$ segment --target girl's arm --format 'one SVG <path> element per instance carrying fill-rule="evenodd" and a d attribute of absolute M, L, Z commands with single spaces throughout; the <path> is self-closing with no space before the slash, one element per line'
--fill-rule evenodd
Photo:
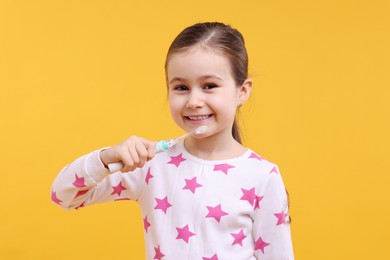
<path fill-rule="evenodd" d="M 95 151 L 79 158 L 61 170 L 53 183 L 51 191 L 51 198 L 53 202 L 66 209 L 77 209 L 94 203 L 101 202 L 129 199 L 136 200 L 143 186 L 144 165 L 154 156 L 154 143 L 137 137 L 132 137 L 115 146 Z M 113 162 L 121 161 L 125 164 L 122 170 L 113 174 L 107 169 L 107 164 Z"/>
<path fill-rule="evenodd" d="M 288 202 L 285 187 L 278 170 L 271 173 L 267 176 L 268 179 L 265 184 L 259 187 L 260 192 L 257 196 L 253 218 L 254 218 L 253 231 L 255 255 L 257 259 L 270 260 L 293 260 L 294 258 L 290 231 Z"/>

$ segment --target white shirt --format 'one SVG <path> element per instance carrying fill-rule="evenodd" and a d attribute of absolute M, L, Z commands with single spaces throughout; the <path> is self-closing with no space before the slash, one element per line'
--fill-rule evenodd
<path fill-rule="evenodd" d="M 248 148 L 243 155 L 232 159 L 216 161 L 204 160 L 194 156 L 185 149 L 182 142 L 167 151 L 158 154 L 142 168 L 139 168 L 132 172 L 111 174 L 100 161 L 99 155 L 100 149 L 78 159 L 66 167 L 59 173 L 52 186 L 51 195 L 52 201 L 67 209 L 78 209 L 95 203 L 128 199 L 137 201 L 141 208 L 143 219 L 147 259 L 176 260 L 192 259 L 207 260 L 246 260 L 250 259 L 275 260 L 294 260 L 288 217 L 288 208 L 285 188 L 277 166 L 261 157 Z"/>

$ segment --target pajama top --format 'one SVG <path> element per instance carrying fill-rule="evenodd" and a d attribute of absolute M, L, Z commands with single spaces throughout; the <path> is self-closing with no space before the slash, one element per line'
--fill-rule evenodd
<path fill-rule="evenodd" d="M 135 200 L 140 205 L 143 218 L 147 259 L 170 260 L 251 260 L 255 259 L 268 260 L 294 260 L 288 217 L 288 209 L 286 191 L 278 167 L 249 149 L 239 157 L 225 160 L 206 160 L 193 156 L 185 148 L 182 142 L 166 151 L 158 154 L 141 168 L 125 173 L 118 172 L 111 174 L 104 166 L 99 157 L 100 149 L 79 158 L 61 170 L 54 182 L 51 191 L 51 200 L 65 209 L 78 209 L 95 203 L 122 200 Z"/>

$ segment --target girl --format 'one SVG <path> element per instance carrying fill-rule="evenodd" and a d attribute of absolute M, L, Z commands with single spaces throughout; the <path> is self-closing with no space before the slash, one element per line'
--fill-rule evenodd
<path fill-rule="evenodd" d="M 237 110 L 248 98 L 251 92 L 252 80 L 248 78 L 248 58 L 241 33 L 227 25 L 220 23 L 200 23 L 189 27 L 182 31 L 173 42 L 168 51 L 165 67 L 171 114 L 177 125 L 188 133 L 201 126 L 207 126 L 207 131 L 201 134 L 190 136 L 167 151 L 155 155 L 155 143 L 135 135 L 117 145 L 95 151 L 76 160 L 61 171 L 53 183 L 51 197 L 54 202 L 67 209 L 76 209 L 99 202 L 129 199 L 137 201 L 142 209 L 147 259 L 179 260 L 183 259 L 220 260 L 276 259 L 281 260 L 294 259 L 290 233 L 287 195 L 277 166 L 242 145 L 235 117 Z M 122 170 L 112 174 L 108 169 L 108 163 L 123 162 Z"/>

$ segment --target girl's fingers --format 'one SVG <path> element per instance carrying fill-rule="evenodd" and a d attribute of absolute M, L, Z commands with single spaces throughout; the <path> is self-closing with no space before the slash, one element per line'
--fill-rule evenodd
<path fill-rule="evenodd" d="M 133 144 L 129 146 L 128 149 L 132 162 L 133 163 L 126 166 L 129 166 L 124 168 L 129 169 L 129 171 L 132 171 L 136 169 L 140 161 L 140 159 L 136 149 L 136 143 L 131 143 Z"/>
<path fill-rule="evenodd" d="M 103 162 L 108 163 L 122 161 L 125 166 L 120 170 L 123 172 L 127 172 L 135 170 L 136 168 L 140 168 L 144 166 L 146 162 L 153 158 L 155 154 L 155 143 L 136 136 L 132 136 L 123 142 L 113 147 L 108 149 L 110 153 L 103 151 L 101 157 Z"/>
<path fill-rule="evenodd" d="M 122 172 L 131 171 L 129 170 L 133 167 L 134 163 L 127 147 L 124 147 L 120 149 L 124 149 L 119 153 L 119 160 L 123 162 L 124 166 L 121 170 Z"/>
<path fill-rule="evenodd" d="M 156 149 L 156 146 L 154 142 L 146 140 L 144 140 L 144 143 L 147 150 L 147 155 L 146 160 L 148 161 L 152 159 L 154 157 Z"/>
<path fill-rule="evenodd" d="M 139 142 L 137 142 L 135 147 L 139 158 L 139 162 L 137 166 L 138 167 L 140 168 L 144 166 L 144 165 L 147 160 L 148 155 L 148 151 L 143 142 L 137 143 Z"/>

